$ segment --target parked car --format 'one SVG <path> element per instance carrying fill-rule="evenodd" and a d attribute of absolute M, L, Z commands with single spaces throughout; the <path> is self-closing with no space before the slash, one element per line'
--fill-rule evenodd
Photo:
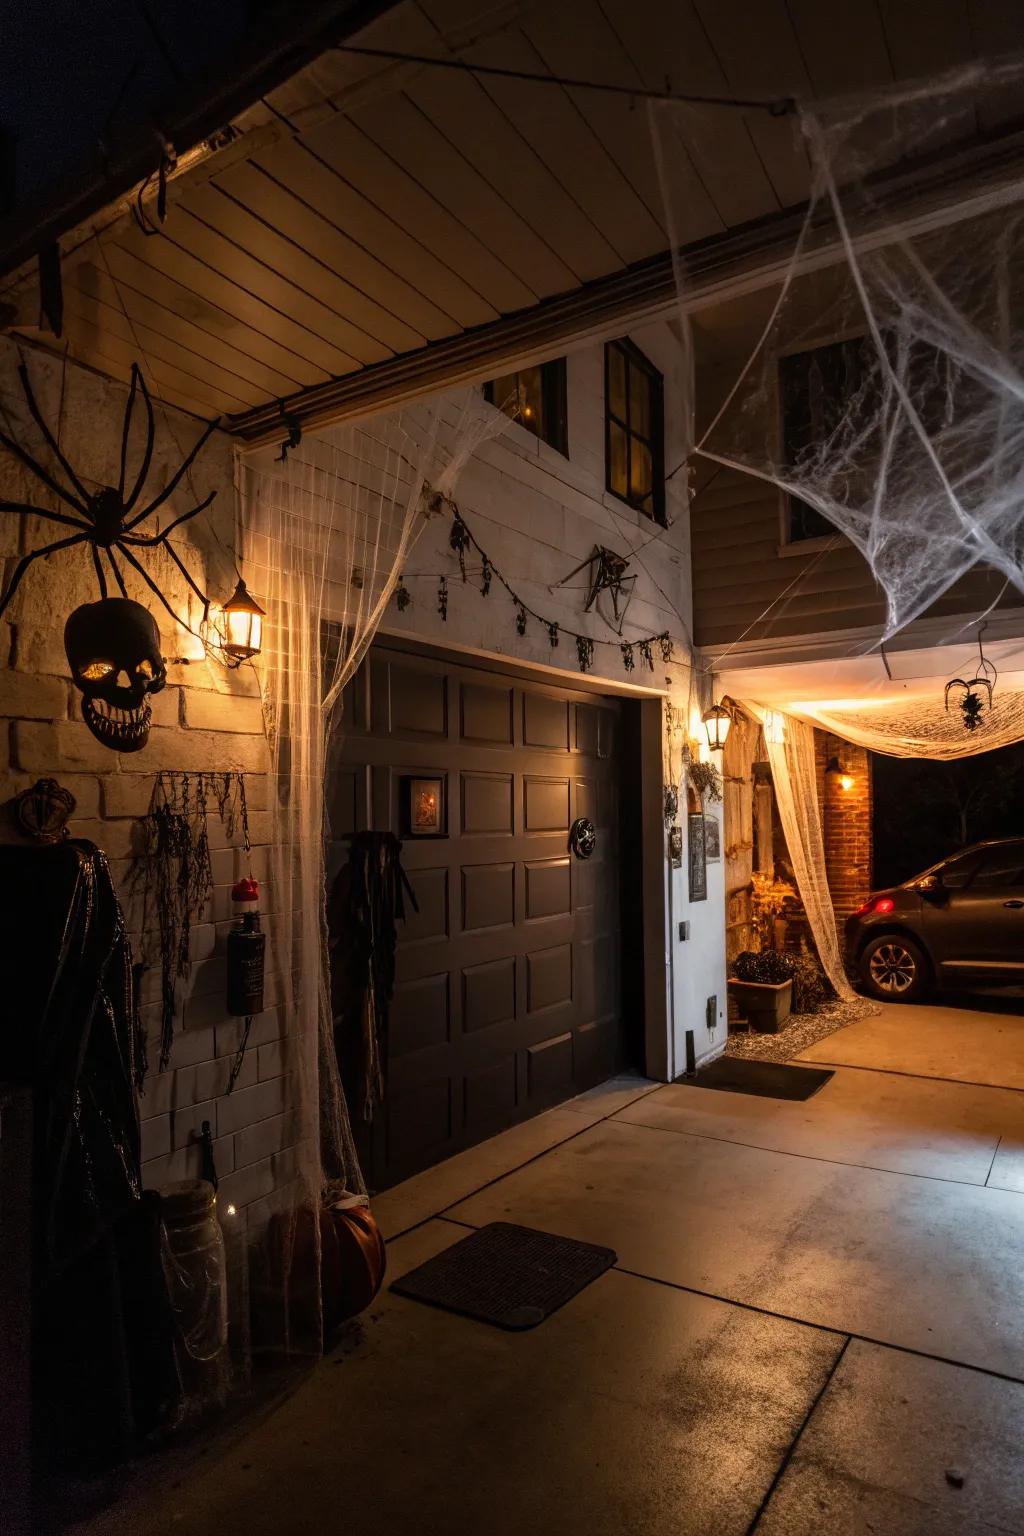
<path fill-rule="evenodd" d="M 1024 983 L 1024 837 L 981 842 L 940 862 L 904 884 L 873 893 L 847 921 L 845 932 L 848 961 L 870 995 L 886 1001 L 919 1001 L 933 986 L 974 981 Z"/>

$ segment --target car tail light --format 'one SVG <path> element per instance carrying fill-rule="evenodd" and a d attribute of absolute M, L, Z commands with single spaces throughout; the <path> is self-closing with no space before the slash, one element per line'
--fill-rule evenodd
<path fill-rule="evenodd" d="M 854 914 L 855 918 L 876 913 L 884 914 L 894 911 L 895 902 L 893 898 L 886 896 L 870 897 Z"/>

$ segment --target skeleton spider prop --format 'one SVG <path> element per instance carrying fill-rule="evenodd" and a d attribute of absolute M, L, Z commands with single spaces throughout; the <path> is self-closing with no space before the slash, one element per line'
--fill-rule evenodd
<path fill-rule="evenodd" d="M 986 707 L 991 712 L 993 700 L 993 691 L 997 676 L 996 667 L 984 657 L 979 638 L 980 661 L 977 675 L 969 681 L 958 677 L 947 683 L 945 689 L 945 709 L 949 710 L 950 690 L 959 689 L 964 691 L 957 702 L 962 715 L 964 728 L 969 732 L 975 731 L 982 722 L 982 717 Z M 978 690 L 986 690 L 987 698 Z"/>
<path fill-rule="evenodd" d="M 139 507 L 153 454 L 155 429 L 152 401 L 138 366 L 133 364 L 130 389 L 123 420 L 118 484 L 89 492 L 71 465 L 42 417 L 24 363 L 18 376 L 30 413 L 68 482 L 52 474 L 11 437 L 0 429 L 0 442 L 68 508 L 69 512 L 0 500 L 0 511 L 27 512 L 76 531 L 21 558 L 0 604 L 2 617 L 30 564 L 41 556 L 88 543 L 100 591 L 100 601 L 80 606 L 69 616 L 65 630 L 65 647 L 74 680 L 82 695 L 82 716 L 93 735 L 105 746 L 116 752 L 136 752 L 147 744 L 152 716 L 147 696 L 163 688 L 167 676 L 156 623 L 148 609 L 129 599 L 114 550 L 136 570 L 177 623 L 183 622 L 132 551 L 160 546 L 165 550 L 203 606 L 204 619 L 208 616 L 209 602 L 169 542 L 172 532 L 211 505 L 215 492 L 171 522 L 160 534 L 146 535 L 133 531 L 161 506 L 174 491 L 218 423 L 211 421 L 165 487 Z M 141 462 L 131 487 L 126 492 L 128 443 L 137 394 L 141 392 L 146 414 L 146 437 Z M 110 598 L 101 557 L 104 553 L 121 595 Z"/>
<path fill-rule="evenodd" d="M 151 463 L 155 439 L 153 404 L 138 365 L 133 364 L 122 432 L 118 486 L 104 486 L 90 493 L 75 472 L 43 418 L 34 395 L 26 366 L 22 364 L 17 371 L 30 413 L 68 482 L 64 484 L 9 435 L 0 429 L 0 443 L 68 508 L 70 513 L 0 499 L 0 510 L 31 514 L 75 530 L 72 534 L 29 553 L 19 562 L 0 604 L 0 617 L 5 612 L 29 566 L 39 557 L 81 544 L 89 545 L 102 599 L 107 598 L 107 584 L 101 559 L 104 552 L 122 597 L 128 599 L 123 577 L 114 557 L 115 550 L 138 573 L 174 619 L 181 622 L 168 601 L 136 557 L 135 550 L 163 547 L 203 605 L 204 619 L 208 614 L 209 602 L 169 542 L 171 533 L 211 505 L 216 493 L 212 492 L 201 503 L 174 519 L 162 532 L 148 536 L 135 531 L 175 490 L 219 422 L 211 421 L 165 487 L 143 505 L 138 506 Z M 146 412 L 146 442 L 137 475 L 126 493 L 128 444 L 134 405 L 140 391 Z"/>

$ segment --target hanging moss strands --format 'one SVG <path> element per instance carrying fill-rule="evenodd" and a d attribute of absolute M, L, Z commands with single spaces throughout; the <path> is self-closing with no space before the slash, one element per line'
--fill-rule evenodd
<path fill-rule="evenodd" d="M 469 532 L 460 514 L 456 511 L 453 516 L 452 525 L 449 537 L 450 548 L 457 554 L 463 583 L 467 581 L 466 562 L 466 552 L 470 544 L 470 537 Z"/>
<path fill-rule="evenodd" d="M 628 673 L 634 670 L 636 649 L 649 670 L 654 670 L 654 644 L 659 644 L 662 661 L 666 664 L 673 660 L 673 642 L 666 631 L 628 642 L 589 636 L 569 628 L 539 612 L 523 599 L 481 545 L 471 530 L 461 510 L 450 497 L 426 485 L 424 490 L 428 515 L 437 515 L 447 508 L 452 520 L 448 538 L 449 546 L 457 557 L 463 582 L 468 582 L 467 555 L 474 552 L 480 559 L 480 594 L 487 598 L 495 581 L 503 587 L 514 607 L 516 632 L 521 638 L 526 636 L 530 619 L 535 620 L 546 633 L 550 647 L 556 649 L 563 634 L 576 642 L 578 666 L 582 672 L 592 668 L 596 646 L 616 646 L 619 650 L 624 670 Z M 437 610 L 442 622 L 448 622 L 448 578 L 443 574 L 437 577 Z M 412 600 L 405 582 L 407 578 L 400 576 L 395 591 L 395 599 L 400 612 L 404 610 Z M 428 578 L 429 572 L 413 573 L 412 578 Z"/>
<path fill-rule="evenodd" d="M 186 979 L 191 971 L 191 931 L 213 894 L 213 878 L 208 832 L 208 817 L 216 812 L 232 841 L 239 835 L 247 858 L 251 849 L 244 775 L 237 773 L 183 773 L 164 771 L 157 777 L 148 814 L 142 820 L 141 850 L 133 862 L 131 877 L 133 893 L 139 893 L 144 948 L 155 933 L 161 982 L 159 1070 L 167 1067 L 174 1039 L 177 983 Z M 154 962 L 146 958 L 142 969 Z"/>

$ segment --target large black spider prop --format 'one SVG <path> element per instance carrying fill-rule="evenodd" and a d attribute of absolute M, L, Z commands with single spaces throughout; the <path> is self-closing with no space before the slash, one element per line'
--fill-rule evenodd
<path fill-rule="evenodd" d="M 0 617 L 5 612 L 30 565 L 38 558 L 80 544 L 89 544 L 102 599 L 107 598 L 107 582 L 100 555 L 104 553 L 123 598 L 129 596 L 114 551 L 136 570 L 172 617 L 187 628 L 132 551 L 162 546 L 202 604 L 204 620 L 208 615 L 209 601 L 170 544 L 170 534 L 211 505 L 217 492 L 211 492 L 202 502 L 174 519 L 161 533 L 146 536 L 133 531 L 172 495 L 220 420 L 211 420 L 166 486 L 144 505 L 138 506 L 150 468 L 155 441 L 155 422 L 151 397 L 137 364 L 132 364 L 130 389 L 124 415 L 118 484 L 89 492 L 73 469 L 46 423 L 36 401 L 25 363 L 18 368 L 22 389 L 32 417 L 69 482 L 66 486 L 14 439 L 0 429 L 0 443 L 31 471 L 33 475 L 71 509 L 71 514 L 29 504 L 0 500 L 0 511 L 27 513 L 73 528 L 75 532 L 22 557 L 0 602 Z M 130 489 L 126 492 L 129 436 L 136 399 L 140 391 L 146 411 L 146 438 L 141 463 Z"/>

